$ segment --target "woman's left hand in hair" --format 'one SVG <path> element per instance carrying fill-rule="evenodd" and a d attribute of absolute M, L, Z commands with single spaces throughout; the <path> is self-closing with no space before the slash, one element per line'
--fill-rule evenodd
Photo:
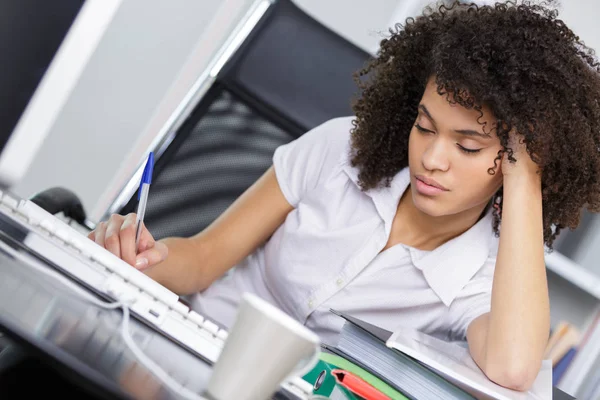
<path fill-rule="evenodd" d="M 508 152 L 504 152 L 502 160 L 502 172 L 505 179 L 517 176 L 535 177 L 540 178 L 540 166 L 535 162 L 533 160 L 528 152 L 522 136 L 511 130 L 508 148 L 509 146 L 513 151 L 513 157 L 517 162 L 510 161 Z"/>

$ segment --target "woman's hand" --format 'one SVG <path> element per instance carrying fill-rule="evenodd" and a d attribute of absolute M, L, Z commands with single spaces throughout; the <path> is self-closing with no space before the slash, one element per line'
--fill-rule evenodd
<path fill-rule="evenodd" d="M 523 136 L 517 133 L 514 130 L 510 132 L 509 146 L 513 151 L 513 158 L 517 160 L 516 162 L 510 162 L 508 152 L 504 152 L 502 160 L 502 172 L 505 179 L 515 176 L 540 177 L 540 169 L 538 164 L 534 162 L 528 152 L 525 144 L 523 141 Z"/>
<path fill-rule="evenodd" d="M 100 222 L 96 229 L 88 234 L 88 238 L 92 240 L 129 264 L 140 270 L 142 270 L 159 263 L 165 260 L 168 254 L 167 246 L 161 242 L 156 242 L 145 226 L 143 226 L 140 236 L 138 253 L 136 254 L 135 244 L 136 228 L 136 213 L 131 213 L 126 216 L 115 214 L 112 215 L 107 222 Z"/>

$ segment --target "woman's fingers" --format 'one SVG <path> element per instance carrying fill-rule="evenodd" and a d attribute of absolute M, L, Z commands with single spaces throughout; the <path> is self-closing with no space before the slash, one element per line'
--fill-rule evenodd
<path fill-rule="evenodd" d="M 92 240 L 129 264 L 141 270 L 145 269 L 161 262 L 167 257 L 168 250 L 166 244 L 156 242 L 153 237 L 143 224 L 139 240 L 139 246 L 136 253 L 137 214 L 131 213 L 126 216 L 115 214 L 112 215 L 107 222 L 101 222 L 97 225 L 96 229 L 88 234 L 88 238 Z"/>
<path fill-rule="evenodd" d="M 124 220 L 124 216 L 113 214 L 109 219 L 107 226 L 104 240 L 105 248 L 118 257 L 121 258 L 120 230 Z"/>
<path fill-rule="evenodd" d="M 104 247 L 104 240 L 106 231 L 107 223 L 103 221 L 98 224 L 95 230 L 94 239 L 95 242 L 102 247 Z"/>
<path fill-rule="evenodd" d="M 153 247 L 155 243 L 155 241 L 153 237 L 148 230 L 144 224 L 143 223 L 142 230 L 140 236 L 138 254 L 144 251 Z"/>
<path fill-rule="evenodd" d="M 157 264 L 165 260 L 168 254 L 168 248 L 164 243 L 160 242 L 156 242 L 152 247 L 141 253 L 136 257 L 135 267 L 140 270 L 144 270 Z"/>
<path fill-rule="evenodd" d="M 129 213 L 124 219 L 123 223 L 120 228 L 119 239 L 120 237 L 120 244 L 121 258 L 126 262 L 131 265 L 135 265 L 136 253 L 135 243 L 136 227 L 136 213 Z"/>

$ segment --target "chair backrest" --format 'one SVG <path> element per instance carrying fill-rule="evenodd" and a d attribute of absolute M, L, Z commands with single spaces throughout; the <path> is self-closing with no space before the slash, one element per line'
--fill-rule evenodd
<path fill-rule="evenodd" d="M 313 19 L 289 0 L 279 0 L 273 3 L 239 49 L 227 62 L 210 88 L 199 101 L 168 147 L 155 163 L 154 175 L 145 218 L 146 225 L 157 239 L 169 236 L 188 237 L 206 228 L 271 165 L 274 150 L 328 119 L 352 114 L 351 103 L 359 91 L 351 75 L 365 65 L 370 55 Z M 135 193 L 119 213 L 135 212 L 137 197 Z"/>

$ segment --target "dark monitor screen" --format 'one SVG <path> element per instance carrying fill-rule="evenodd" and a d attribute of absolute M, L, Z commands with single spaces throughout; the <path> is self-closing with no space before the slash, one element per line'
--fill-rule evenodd
<path fill-rule="evenodd" d="M 52 60 L 61 43 L 65 37 L 83 4 L 85 0 L 62 0 L 58 1 L 38 0 L 2 0 L 0 6 L 0 150 L 4 147 Z"/>

